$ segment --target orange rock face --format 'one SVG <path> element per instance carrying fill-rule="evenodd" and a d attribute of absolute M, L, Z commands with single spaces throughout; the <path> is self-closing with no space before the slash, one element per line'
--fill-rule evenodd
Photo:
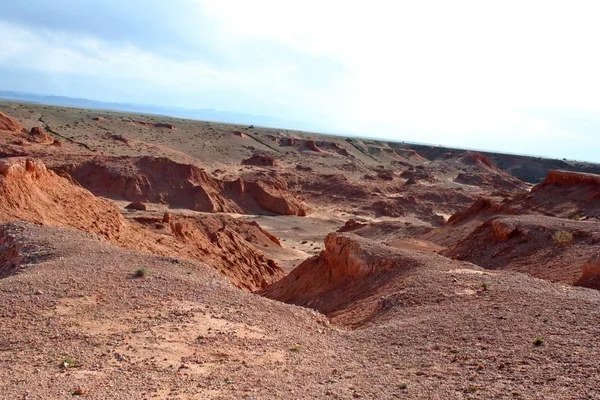
<path fill-rule="evenodd" d="M 22 129 L 20 125 L 16 122 L 4 114 L 0 112 L 0 131 L 17 132 L 21 132 Z"/>
<path fill-rule="evenodd" d="M 46 133 L 43 129 L 44 128 L 37 127 L 33 127 L 29 133 L 27 140 L 34 143 L 43 144 L 53 144 L 54 140 L 53 138 Z"/>
<path fill-rule="evenodd" d="M 242 160 L 242 165 L 268 166 L 273 167 L 277 166 L 277 161 L 271 156 L 267 154 L 263 153 L 254 153 L 252 157 L 243 161 Z"/>
<path fill-rule="evenodd" d="M 531 190 L 535 191 L 547 185 L 572 186 L 581 184 L 592 185 L 597 185 L 600 189 L 600 175 L 591 174 L 574 172 L 557 170 L 550 170 L 545 179 Z"/>
<path fill-rule="evenodd" d="M 185 258 L 208 263 L 230 279 L 236 286 L 249 290 L 261 288 L 283 276 L 283 272 L 276 263 L 254 248 L 250 243 L 255 242 L 259 246 L 279 246 L 278 241 L 255 224 L 239 221 L 226 215 L 208 216 L 202 218 L 168 217 L 145 218 L 141 224 L 167 224 L 168 229 L 160 233 L 142 227 L 125 220 L 113 203 L 96 197 L 88 191 L 46 169 L 43 163 L 35 159 L 19 158 L 0 159 L 0 222 L 20 220 L 40 224 L 67 227 L 97 234 L 122 247 L 133 250 L 167 256 Z M 10 243 L 5 243 L 7 250 L 4 270 L 0 274 L 14 272 L 12 265 L 19 264 L 14 256 L 18 250 L 10 248 Z"/>
<path fill-rule="evenodd" d="M 307 140 L 305 143 L 307 148 L 312 151 L 319 152 L 321 152 L 321 149 L 318 147 L 317 146 L 314 140 Z"/>

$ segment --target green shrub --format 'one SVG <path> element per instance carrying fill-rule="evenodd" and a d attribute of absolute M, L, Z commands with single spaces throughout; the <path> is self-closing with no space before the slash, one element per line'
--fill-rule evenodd
<path fill-rule="evenodd" d="M 138 268 L 135 272 L 135 276 L 138 278 L 144 278 L 148 276 L 149 275 L 149 271 L 145 268 Z"/>

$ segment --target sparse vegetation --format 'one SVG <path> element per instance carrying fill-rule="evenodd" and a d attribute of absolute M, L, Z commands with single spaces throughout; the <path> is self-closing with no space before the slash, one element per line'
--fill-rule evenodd
<path fill-rule="evenodd" d="M 555 243 L 562 245 L 570 244 L 573 240 L 573 233 L 568 231 L 556 231 L 553 235 L 553 240 L 554 238 Z"/>
<path fill-rule="evenodd" d="M 488 284 L 490 283 L 484 282 L 482 285 L 482 289 L 483 291 L 487 291 L 488 290 L 490 285 Z"/>
<path fill-rule="evenodd" d="M 472 393 L 477 392 L 479 390 L 478 386 L 474 385 L 470 385 L 469 387 L 468 385 L 467 392 Z"/>
<path fill-rule="evenodd" d="M 544 344 L 544 339 L 541 337 L 539 336 L 535 338 L 533 344 L 534 342 L 534 346 L 538 347 Z"/>
<path fill-rule="evenodd" d="M 576 221 L 578 221 L 582 218 L 581 217 L 578 213 L 575 213 L 571 215 L 570 214 L 569 219 Z"/>
<path fill-rule="evenodd" d="M 144 278 L 148 276 L 149 275 L 149 271 L 145 268 L 138 268 L 135 272 L 135 277 L 140 278 Z"/>
<path fill-rule="evenodd" d="M 74 368 L 78 366 L 78 364 L 75 359 L 69 356 L 65 356 L 62 360 L 60 364 L 60 367 L 64 369 Z"/>
<path fill-rule="evenodd" d="M 398 388 L 402 390 L 406 390 L 408 386 L 406 383 L 402 383 L 398 385 Z"/>

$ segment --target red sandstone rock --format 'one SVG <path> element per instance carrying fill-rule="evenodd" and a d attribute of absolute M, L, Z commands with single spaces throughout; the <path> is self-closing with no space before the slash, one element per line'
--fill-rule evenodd
<path fill-rule="evenodd" d="M 481 165 L 487 168 L 491 169 L 495 169 L 492 160 L 488 157 L 476 152 L 468 152 L 458 159 L 461 162 L 470 165 Z"/>
<path fill-rule="evenodd" d="M 281 215 L 290 215 L 305 216 L 307 212 L 306 206 L 292 195 L 284 181 L 272 178 L 268 180 L 263 180 L 247 181 L 240 178 L 235 181 L 226 183 L 226 188 L 229 198 L 234 198 L 243 209 L 250 210 L 259 208 Z"/>
<path fill-rule="evenodd" d="M 243 161 L 242 160 L 242 165 L 268 166 L 273 167 L 277 166 L 277 161 L 270 155 L 263 153 L 258 152 L 254 153 L 252 157 Z"/>
<path fill-rule="evenodd" d="M 580 184 L 591 185 L 597 185 L 600 189 L 600 175 L 591 174 L 557 170 L 550 170 L 547 174 L 546 178 L 538 185 L 532 188 L 532 192 L 538 190 L 546 185 L 571 186 Z"/>
<path fill-rule="evenodd" d="M 596 279 L 600 278 L 600 255 L 595 255 L 588 259 L 585 263 L 582 268 L 581 279 L 587 279 L 592 278 Z"/>
<path fill-rule="evenodd" d="M 154 127 L 159 128 L 164 128 L 172 130 L 176 129 L 175 128 L 175 126 L 171 124 L 167 123 L 156 123 L 155 122 Z"/>
<path fill-rule="evenodd" d="M 336 231 L 339 232 L 348 232 L 356 230 L 367 225 L 368 224 L 360 223 L 353 219 L 349 219 L 351 220 L 346 221 L 344 226 Z"/>
<path fill-rule="evenodd" d="M 137 202 L 133 202 L 127 205 L 125 208 L 131 210 L 145 211 L 147 208 L 146 204 L 138 201 Z"/>
<path fill-rule="evenodd" d="M 314 140 L 307 140 L 305 143 L 306 146 L 309 150 L 317 152 L 321 152 L 321 149 L 317 147 L 317 146 Z"/>
<path fill-rule="evenodd" d="M 235 136 L 242 138 L 247 138 L 247 135 L 240 131 L 231 131 L 231 133 Z"/>
<path fill-rule="evenodd" d="M 4 114 L 0 112 L 0 131 L 17 132 L 21 132 L 22 129 L 19 124 Z"/>
<path fill-rule="evenodd" d="M 50 136 L 44 132 L 43 128 L 37 127 L 33 127 L 29 133 L 27 140 L 34 143 L 43 144 L 52 144 L 55 140 Z"/>

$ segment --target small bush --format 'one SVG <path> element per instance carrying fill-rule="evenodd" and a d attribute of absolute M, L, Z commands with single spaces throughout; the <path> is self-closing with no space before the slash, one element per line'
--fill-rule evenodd
<path fill-rule="evenodd" d="M 406 390 L 408 386 L 406 383 L 402 383 L 398 385 L 398 388 L 402 390 Z"/>
<path fill-rule="evenodd" d="M 578 221 L 582 218 L 581 217 L 578 213 L 575 213 L 571 215 L 570 214 L 569 219 L 576 221 Z"/>
<path fill-rule="evenodd" d="M 570 244 L 573 240 L 573 234 L 572 232 L 564 231 L 557 231 L 553 234 L 553 238 L 556 243 L 561 245 Z"/>
<path fill-rule="evenodd" d="M 145 268 L 140 268 L 135 271 L 135 277 L 140 278 L 144 278 L 148 276 L 149 275 L 149 271 Z"/>
<path fill-rule="evenodd" d="M 71 357 L 67 356 L 63 358 L 61 362 L 60 367 L 64 369 L 74 368 L 78 366 L 77 362 Z"/>
<path fill-rule="evenodd" d="M 533 344 L 534 342 L 534 346 L 538 347 L 544 344 L 544 339 L 541 337 L 539 336 L 535 338 Z"/>

